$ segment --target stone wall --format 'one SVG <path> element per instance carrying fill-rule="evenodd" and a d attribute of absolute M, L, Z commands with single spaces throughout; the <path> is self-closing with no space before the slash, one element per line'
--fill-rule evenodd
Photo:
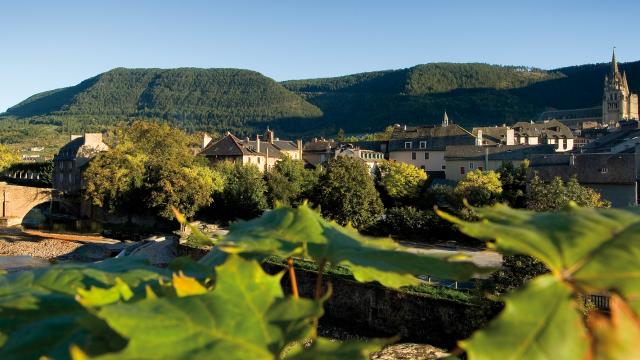
<path fill-rule="evenodd" d="M 364 284 L 345 278 L 333 276 L 328 279 L 333 285 L 333 295 L 325 305 L 325 314 L 319 323 L 342 328 L 367 337 L 387 337 L 400 336 L 402 341 L 425 343 L 446 348 L 454 347 L 456 341 L 467 338 L 477 329 L 483 326 L 499 312 L 501 305 L 487 301 L 480 304 L 468 304 L 452 300 L 438 299 L 424 295 L 397 291 L 374 284 Z M 312 297 L 314 293 L 316 274 L 312 272 L 296 270 L 301 296 Z M 290 293 L 290 286 L 288 275 L 284 274 L 282 282 L 284 290 Z M 272 273 L 284 270 L 280 267 L 265 263 L 266 270 Z M 327 278 L 323 287 L 326 289 Z"/>

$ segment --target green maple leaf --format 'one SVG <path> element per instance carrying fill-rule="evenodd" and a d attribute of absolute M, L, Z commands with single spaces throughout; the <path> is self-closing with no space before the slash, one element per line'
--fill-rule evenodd
<path fill-rule="evenodd" d="M 504 311 L 484 329 L 475 333 L 469 340 L 461 342 L 461 346 L 468 352 L 470 359 L 520 359 L 583 358 L 589 348 L 587 332 L 582 323 L 581 315 L 576 308 L 571 289 L 551 275 L 545 275 L 535 279 L 520 290 L 506 296 Z"/>
<path fill-rule="evenodd" d="M 548 358 L 553 354 L 566 357 L 582 358 L 589 347 L 589 341 L 593 342 L 591 358 L 616 358 L 615 348 L 625 347 L 623 353 L 640 341 L 640 334 L 637 317 L 640 307 L 640 209 L 592 209 L 572 207 L 566 211 L 551 213 L 540 213 L 511 209 L 501 204 L 493 207 L 473 209 L 484 220 L 477 222 L 467 222 L 441 212 L 442 216 L 458 224 L 463 233 L 481 239 L 494 241 L 491 245 L 501 252 L 530 255 L 544 262 L 552 274 L 537 278 L 523 290 L 507 296 L 505 310 L 489 327 L 474 334 L 470 340 L 462 343 L 472 359 L 495 358 Z M 607 291 L 623 296 L 621 308 L 625 316 L 613 313 L 611 322 L 601 320 L 586 325 L 579 318 L 575 309 L 578 305 L 574 298 L 579 294 Z"/>
<path fill-rule="evenodd" d="M 81 344 L 91 353 L 98 353 L 122 346 L 122 339 L 107 327 L 105 323 L 86 310 L 75 298 L 78 289 L 94 286 L 85 293 L 87 302 L 107 301 L 97 295 L 101 294 L 113 297 L 127 291 L 123 287 L 135 287 L 167 275 L 166 271 L 148 266 L 139 259 L 128 259 L 114 259 L 94 264 L 55 265 L 51 267 L 13 273 L 0 276 L 0 359 L 36 359 L 46 355 L 56 359 L 69 357 L 68 350 L 71 343 Z M 122 283 L 126 279 L 129 285 Z"/>
<path fill-rule="evenodd" d="M 232 225 L 229 233 L 218 245 L 224 252 L 241 253 L 261 257 L 275 254 L 284 257 L 294 256 L 312 258 L 319 263 L 327 261 L 335 265 L 348 265 L 358 281 L 377 281 L 392 288 L 421 283 L 415 276 L 428 274 L 441 278 L 458 280 L 467 279 L 476 273 L 484 271 L 470 262 L 460 261 L 459 256 L 437 254 L 415 253 L 387 238 L 372 238 L 361 235 L 355 229 L 324 220 L 319 213 L 304 204 L 297 208 L 279 208 L 271 211 L 256 219 L 244 222 L 239 222 Z"/>
<path fill-rule="evenodd" d="M 280 285 L 281 275 L 267 275 L 255 261 L 231 255 L 224 264 L 216 269 L 217 279 L 214 291 L 199 295 L 181 297 L 148 299 L 132 303 L 119 303 L 103 307 L 97 315 L 129 342 L 121 352 L 107 355 L 99 358 L 129 359 L 185 358 L 276 359 L 288 343 L 310 334 L 314 319 L 322 315 L 321 304 L 312 300 L 285 298 Z"/>
<path fill-rule="evenodd" d="M 611 290 L 619 291 L 632 305 L 636 312 L 640 312 L 640 209 L 594 209 L 573 207 L 564 212 L 542 213 L 511 209 L 503 205 L 497 205 L 489 208 L 474 208 L 474 212 L 485 220 L 478 222 L 466 222 L 441 212 L 444 217 L 458 224 L 465 234 L 486 240 L 496 240 L 492 245 L 501 252 L 525 254 L 540 259 L 558 277 L 588 292 Z"/>

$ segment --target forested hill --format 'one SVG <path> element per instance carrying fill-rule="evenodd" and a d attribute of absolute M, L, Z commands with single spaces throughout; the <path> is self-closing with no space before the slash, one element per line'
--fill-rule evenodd
<path fill-rule="evenodd" d="M 381 129 L 385 125 L 397 123 L 418 124 L 440 123 L 444 109 L 448 112 L 450 119 L 464 126 L 493 125 L 533 119 L 541 112 L 548 109 L 565 109 L 598 106 L 601 101 L 604 77 L 610 70 L 610 64 L 606 63 L 568 67 L 548 71 L 530 68 L 474 64 L 434 63 L 398 70 L 372 72 L 329 78 L 284 81 L 284 86 L 304 97 L 323 111 L 326 121 L 322 123 L 332 132 L 342 128 L 348 132 L 367 132 Z M 620 65 L 621 72 L 626 70 L 631 90 L 637 93 L 640 89 L 640 61 Z"/>
<path fill-rule="evenodd" d="M 75 86 L 37 94 L 9 109 L 6 114 L 21 117 L 51 117 L 66 122 L 68 127 L 81 127 L 83 121 L 106 123 L 142 117 L 168 120 L 188 130 L 209 130 L 228 129 L 238 131 L 255 127 L 264 127 L 263 122 L 295 120 L 300 121 L 313 121 L 322 115 L 320 110 L 273 80 L 253 71 L 233 69 L 207 69 L 185 68 L 165 70 L 159 69 L 131 69 L 117 68 L 84 81 Z"/>
<path fill-rule="evenodd" d="M 10 120 L 59 126 L 60 131 L 80 131 L 108 126 L 116 122 L 140 117 L 167 120 L 187 130 L 233 131 L 241 135 L 251 134 L 270 126 L 284 136 L 333 136 L 341 127 L 349 133 L 373 132 L 395 123 L 418 124 L 439 123 L 445 109 L 451 120 L 464 126 L 493 125 L 533 119 L 543 110 L 588 107 L 600 104 L 604 77 L 610 69 L 608 63 L 562 68 L 548 71 L 521 67 L 469 64 L 433 63 L 404 69 L 363 73 L 332 78 L 287 81 L 280 83 L 253 71 L 232 69 L 115 69 L 86 80 L 78 85 L 35 95 L 8 110 L 6 115 L 19 118 Z M 631 90 L 638 93 L 640 89 L 640 62 L 620 64 L 621 71 L 626 70 Z"/>

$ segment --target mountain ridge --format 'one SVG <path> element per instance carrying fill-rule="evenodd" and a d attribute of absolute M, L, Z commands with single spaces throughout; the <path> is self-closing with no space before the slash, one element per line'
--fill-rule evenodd
<path fill-rule="evenodd" d="M 252 70 L 224 68 L 203 69 L 199 68 L 160 69 L 156 68 L 116 68 L 87 79 L 74 86 L 38 93 L 11 107 L 2 115 L 32 121 L 54 121 L 73 128 L 108 126 L 118 121 L 141 118 L 166 120 L 189 131 L 203 130 L 212 131 L 232 130 L 244 135 L 269 126 L 286 134 L 299 135 L 313 134 L 331 136 L 341 128 L 351 133 L 378 131 L 393 123 L 426 124 L 438 122 L 445 108 L 452 120 L 464 126 L 493 125 L 531 119 L 543 110 L 588 107 L 598 105 L 602 95 L 602 83 L 609 68 L 609 63 L 580 65 L 548 70 L 516 66 L 506 66 L 477 63 L 429 63 L 402 69 L 366 72 L 335 77 L 284 81 L 278 82 Z M 636 93 L 640 85 L 640 61 L 619 64 L 621 71 L 627 70 L 630 88 Z"/>

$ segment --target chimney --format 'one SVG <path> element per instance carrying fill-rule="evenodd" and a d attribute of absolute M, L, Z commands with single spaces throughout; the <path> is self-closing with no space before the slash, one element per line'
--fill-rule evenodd
<path fill-rule="evenodd" d="M 484 171 L 489 171 L 489 147 L 485 148 L 485 154 L 484 167 Z"/>
<path fill-rule="evenodd" d="M 269 143 L 273 144 L 274 142 L 274 132 L 271 130 L 267 130 L 268 139 Z"/>
<path fill-rule="evenodd" d="M 256 151 L 259 152 L 260 152 L 260 135 L 256 135 Z"/>
<path fill-rule="evenodd" d="M 301 161 L 302 160 L 303 150 L 303 144 L 301 139 L 297 139 L 296 142 L 298 153 L 298 157 Z"/>
<path fill-rule="evenodd" d="M 212 139 L 210 135 L 209 137 L 209 134 L 205 132 L 202 137 L 203 137 L 201 146 L 203 149 L 210 143 Z"/>
<path fill-rule="evenodd" d="M 509 127 L 506 131 L 506 145 L 515 145 L 515 133 L 514 129 L 510 128 Z"/>
<path fill-rule="evenodd" d="M 85 133 L 84 136 L 85 144 L 97 144 L 102 142 L 102 133 Z"/>
<path fill-rule="evenodd" d="M 480 129 L 478 129 L 477 132 L 476 142 L 476 146 L 482 146 L 483 144 L 483 131 Z"/>

